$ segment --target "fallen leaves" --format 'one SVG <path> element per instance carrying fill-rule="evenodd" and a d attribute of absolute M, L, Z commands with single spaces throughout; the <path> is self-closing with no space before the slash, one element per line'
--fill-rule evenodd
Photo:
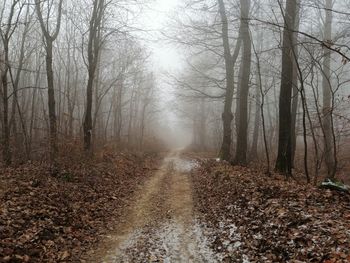
<path fill-rule="evenodd" d="M 192 174 L 196 208 L 203 216 L 203 221 L 207 221 L 217 234 L 217 240 L 212 245 L 217 251 L 221 251 L 228 262 L 239 262 L 246 258 L 251 261 L 262 262 L 349 262 L 350 250 L 350 196 L 343 193 L 315 188 L 309 185 L 301 185 L 293 181 L 286 181 L 282 178 L 277 176 L 269 178 L 259 171 L 252 169 L 232 166 L 214 161 L 206 161 Z M 236 238 L 232 238 L 220 224 L 228 225 L 233 223 L 236 227 Z M 240 246 L 234 246 L 239 240 Z"/>
<path fill-rule="evenodd" d="M 7 185 L 6 189 L 2 189 L 0 196 L 0 262 L 77 262 L 87 250 L 97 243 L 101 235 L 114 225 L 114 220 L 120 217 L 128 199 L 141 183 L 146 179 L 156 162 L 152 156 L 143 158 L 130 154 L 119 154 L 100 161 L 95 160 L 90 162 L 82 160 L 73 164 L 67 161 L 61 164 L 61 173 L 56 177 L 49 176 L 49 167 L 44 163 L 29 163 L 16 168 L 1 169 L 0 174 L 0 185 Z"/>

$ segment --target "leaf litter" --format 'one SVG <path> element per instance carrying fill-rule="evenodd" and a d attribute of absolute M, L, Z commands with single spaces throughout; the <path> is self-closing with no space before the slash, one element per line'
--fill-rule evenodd
<path fill-rule="evenodd" d="M 155 175 L 147 181 L 139 193 L 136 193 L 134 204 L 130 206 L 129 217 L 125 222 L 116 227 L 117 230 L 108 247 L 104 252 L 105 256 L 103 257 L 102 262 L 195 262 L 220 262 L 217 256 L 210 246 L 210 242 L 207 238 L 206 228 L 198 221 L 193 213 L 192 186 L 189 172 L 196 163 L 181 158 L 176 154 L 172 154 L 165 158 L 162 166 Z M 142 213 L 142 219 L 138 216 Z M 91 260 L 96 262 L 96 258 Z M 146 210 L 141 212 L 138 210 Z"/>
<path fill-rule="evenodd" d="M 48 176 L 48 167 L 40 162 L 2 170 L 0 176 L 1 189 L 0 194 L 0 262 L 188 262 L 350 262 L 350 197 L 346 194 L 299 184 L 294 181 L 286 181 L 276 175 L 268 178 L 260 171 L 248 168 L 236 167 L 215 160 L 193 161 L 174 155 L 165 158 L 162 166 L 156 170 L 155 157 L 140 158 L 130 154 L 106 155 L 103 161 L 90 163 L 82 161 L 75 165 L 64 165 L 58 177 Z"/>
<path fill-rule="evenodd" d="M 97 244 L 103 234 L 107 234 L 119 218 L 127 205 L 130 197 L 137 188 L 152 172 L 157 160 L 155 156 L 147 156 L 143 158 L 127 153 L 109 154 L 100 159 L 75 161 L 73 166 L 71 160 L 60 161 L 60 173 L 54 177 L 50 175 L 48 164 L 37 162 L 28 163 L 15 168 L 0 169 L 0 185 L 7 186 L 0 191 L 0 262 L 80 262 L 85 252 Z"/>
<path fill-rule="evenodd" d="M 206 223 L 211 230 L 211 246 L 214 250 L 222 255 L 222 261 L 229 262 L 350 262 L 350 195 L 339 192 L 321 189 L 308 185 L 286 180 L 278 175 L 268 177 L 258 170 L 230 165 L 212 160 L 201 161 L 199 168 L 192 172 L 195 208 L 201 215 L 201 220 Z"/>

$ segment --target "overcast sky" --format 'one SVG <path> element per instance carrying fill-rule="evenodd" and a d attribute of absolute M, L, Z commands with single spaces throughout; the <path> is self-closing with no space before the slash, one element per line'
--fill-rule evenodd
<path fill-rule="evenodd" d="M 169 17 L 173 14 L 176 8 L 181 1 L 182 0 L 154 0 L 149 4 L 149 8 L 146 8 L 140 20 L 140 26 L 144 29 L 151 31 L 149 38 L 151 40 L 146 42 L 146 43 L 153 52 L 153 60 L 157 71 L 158 70 L 164 70 L 171 71 L 179 69 L 181 61 L 179 51 L 172 45 L 166 44 L 165 41 L 158 41 L 161 32 L 164 31 Z"/>
<path fill-rule="evenodd" d="M 176 8 L 183 0 L 153 0 L 140 19 L 140 27 L 146 30 L 149 30 L 153 33 L 147 34 L 145 43 L 152 52 L 152 56 L 153 70 L 155 71 L 157 78 L 157 85 L 161 93 L 161 99 L 160 103 L 164 109 L 164 121 L 163 125 L 170 128 L 162 131 L 167 138 L 172 137 L 171 141 L 175 143 L 177 147 L 185 147 L 191 140 L 191 134 L 184 126 L 182 121 L 178 117 L 171 106 L 174 104 L 175 97 L 173 95 L 174 87 L 170 86 L 165 76 L 165 73 L 176 74 L 180 72 L 183 65 L 181 54 L 182 52 L 172 44 L 166 43 L 166 41 L 159 40 L 162 31 L 166 30 L 166 26 L 168 19 L 175 12 Z"/>

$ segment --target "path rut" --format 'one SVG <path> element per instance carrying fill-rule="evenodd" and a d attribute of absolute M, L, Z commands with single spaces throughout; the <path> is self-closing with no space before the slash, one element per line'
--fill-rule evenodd
<path fill-rule="evenodd" d="M 94 259 L 90 262 L 104 262 L 108 263 L 129 262 L 217 262 L 215 255 L 210 249 L 206 238 L 205 231 L 200 225 L 195 218 L 193 208 L 192 191 L 189 173 L 194 163 L 179 157 L 179 153 L 172 153 L 165 158 L 160 168 L 155 173 L 134 196 L 132 203 L 125 213 L 125 220 L 116 226 L 116 233 L 106 237 L 106 241 L 100 251 L 96 251 Z"/>

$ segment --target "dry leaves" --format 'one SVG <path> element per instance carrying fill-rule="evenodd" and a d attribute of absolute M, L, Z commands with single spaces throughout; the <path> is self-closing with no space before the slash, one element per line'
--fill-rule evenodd
<path fill-rule="evenodd" d="M 254 262 L 350 262 L 350 195 L 331 191 L 318 189 L 308 185 L 300 185 L 293 181 L 287 181 L 275 175 L 274 178 L 268 178 L 260 171 L 239 167 L 232 167 L 228 165 L 211 161 L 202 162 L 201 167 L 193 172 L 193 180 L 196 208 L 203 216 L 203 220 L 208 222 L 209 226 L 214 229 L 217 236 L 212 245 L 216 249 L 224 252 L 226 262 L 240 262 L 245 258 Z M 232 224 L 236 227 L 234 237 L 230 236 L 227 225 Z"/>
<path fill-rule="evenodd" d="M 0 171 L 0 184 L 8 186 L 0 194 L 0 262 L 78 262 L 84 252 L 97 242 L 100 236 L 114 226 L 114 220 L 120 216 L 128 200 L 137 187 L 148 175 L 155 163 L 155 158 L 150 156 L 143 158 L 128 154 L 121 154 L 117 155 L 104 156 L 104 160 L 90 162 L 83 160 L 72 165 L 67 161 L 60 164 L 61 172 L 57 177 L 50 176 L 48 166 L 43 163 L 34 163 L 23 165 L 15 169 L 13 168 L 4 169 Z"/>

